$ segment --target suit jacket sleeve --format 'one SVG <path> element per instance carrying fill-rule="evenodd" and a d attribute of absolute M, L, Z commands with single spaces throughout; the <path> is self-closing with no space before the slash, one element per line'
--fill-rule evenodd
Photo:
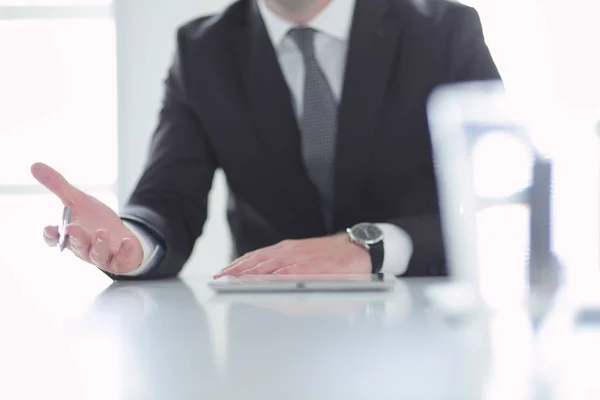
<path fill-rule="evenodd" d="M 447 59 L 447 81 L 442 83 L 493 80 L 500 80 L 500 75 L 485 42 L 481 23 L 478 14 L 473 8 L 460 6 L 447 13 L 444 30 L 448 32 Z M 388 221 L 403 229 L 410 235 L 413 242 L 413 253 L 407 271 L 403 276 L 447 275 L 447 270 L 439 209 L 430 213 Z"/>
<path fill-rule="evenodd" d="M 217 163 L 201 123 L 193 109 L 188 96 L 185 77 L 185 36 L 179 31 L 176 54 L 165 82 L 165 94 L 157 126 L 151 142 L 148 160 L 143 173 L 137 185 L 121 215 L 122 219 L 143 226 L 163 249 L 161 256 L 149 270 L 140 276 L 130 277 L 118 276 L 114 279 L 146 279 L 171 277 L 178 274 L 189 257 L 197 238 L 201 235 L 207 215 L 207 201 Z"/>

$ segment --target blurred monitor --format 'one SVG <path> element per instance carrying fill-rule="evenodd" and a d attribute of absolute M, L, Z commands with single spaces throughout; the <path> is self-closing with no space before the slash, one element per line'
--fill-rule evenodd
<path fill-rule="evenodd" d="M 508 292 L 515 301 L 521 301 L 531 281 L 547 278 L 549 271 L 554 272 L 551 251 L 551 207 L 552 161 L 538 150 L 530 132 L 526 120 L 507 95 L 500 81 L 456 83 L 439 87 L 432 95 L 428 104 L 428 111 L 444 238 L 450 275 L 455 280 L 474 284 L 487 301 L 502 301 Z"/>

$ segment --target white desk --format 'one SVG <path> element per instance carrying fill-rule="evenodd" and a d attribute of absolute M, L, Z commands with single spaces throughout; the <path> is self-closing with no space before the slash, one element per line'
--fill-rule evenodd
<path fill-rule="evenodd" d="M 214 295 L 206 286 L 206 278 L 155 282 L 111 284 L 104 276 L 81 265 L 82 277 L 42 274 L 40 280 L 9 274 L 0 283 L 1 310 L 3 319 L 0 347 L 0 398 L 5 399 L 253 399 L 374 399 L 515 400 L 525 399 L 580 400 L 600 398 L 600 324 L 572 330 L 558 322 L 534 342 L 528 317 L 515 313 L 488 320 L 449 320 L 429 307 L 423 290 L 434 281 L 423 279 L 400 281 L 395 291 L 389 293 L 278 295 Z"/>

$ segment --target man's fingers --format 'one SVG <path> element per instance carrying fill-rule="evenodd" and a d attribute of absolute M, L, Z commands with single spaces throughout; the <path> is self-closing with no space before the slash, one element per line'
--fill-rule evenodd
<path fill-rule="evenodd" d="M 246 261 L 250 258 L 255 256 L 257 253 L 266 251 L 264 250 L 266 249 L 262 249 L 258 250 L 255 250 L 251 252 L 249 252 L 238 258 L 225 268 L 220 271 L 220 272 L 224 272 L 233 268 L 237 266 L 241 263 Z"/>
<path fill-rule="evenodd" d="M 139 267 L 143 255 L 139 254 L 140 249 L 136 249 L 133 239 L 127 238 L 122 241 L 118 251 L 112 258 L 110 265 L 110 271 L 116 274 L 130 272 Z"/>
<path fill-rule="evenodd" d="M 259 275 L 270 274 L 277 270 L 283 269 L 291 264 L 283 259 L 276 257 L 263 262 L 256 265 L 256 266 L 246 270 L 240 274 L 247 275 Z"/>
<path fill-rule="evenodd" d="M 102 267 L 111 262 L 110 236 L 107 232 L 103 230 L 99 230 L 92 241 L 89 256 L 91 262 L 97 266 L 102 268 Z"/>
<path fill-rule="evenodd" d="M 280 269 L 273 272 L 274 275 L 282 275 L 289 274 L 287 275 L 302 274 L 314 274 L 323 273 L 320 267 L 316 265 L 302 264 L 293 264 L 295 265 L 288 266 Z"/>
<path fill-rule="evenodd" d="M 45 164 L 41 163 L 34 163 L 31 168 L 31 172 L 35 179 L 58 197 L 66 207 L 73 207 L 76 203 L 82 192 L 70 184 L 62 175 L 52 168 Z"/>
<path fill-rule="evenodd" d="M 91 243 L 91 235 L 86 231 L 79 225 L 73 224 L 67 226 L 66 232 L 68 236 L 68 246 L 71 251 L 78 257 L 83 260 L 87 262 L 91 262 L 89 258 L 89 254 Z"/>
<path fill-rule="evenodd" d="M 51 247 L 55 247 L 58 243 L 59 238 L 59 234 L 58 227 L 56 226 L 48 226 L 44 228 L 43 233 L 44 240 L 47 245 Z"/>
<path fill-rule="evenodd" d="M 216 279 L 226 275 L 236 275 L 241 273 L 244 271 L 254 267 L 261 263 L 271 258 L 263 252 L 257 252 L 246 259 L 239 262 L 224 270 L 215 275 L 214 278 Z"/>
<path fill-rule="evenodd" d="M 243 262 L 245 262 L 252 257 L 254 257 L 259 253 L 264 256 L 265 260 L 273 257 L 276 255 L 276 251 L 281 250 L 285 243 L 286 242 L 278 242 L 280 243 L 260 249 L 249 252 L 240 257 L 235 260 L 229 265 L 220 271 L 215 277 L 224 275 L 232 269 L 237 267 Z"/>
<path fill-rule="evenodd" d="M 256 251 L 255 251 L 251 253 L 248 253 L 237 259 L 232 262 L 231 264 L 220 271 L 213 277 L 218 277 L 226 275 L 230 271 L 237 267 L 243 263 L 245 262 L 256 254 Z"/>

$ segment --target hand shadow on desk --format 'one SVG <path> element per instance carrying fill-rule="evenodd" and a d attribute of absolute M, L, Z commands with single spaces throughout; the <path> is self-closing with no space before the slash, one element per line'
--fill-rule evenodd
<path fill-rule="evenodd" d="M 119 396 L 123 399 L 141 398 L 145 399 L 190 398 L 205 394 L 212 394 L 218 391 L 219 380 L 207 317 L 191 289 L 178 278 L 170 281 L 152 282 L 115 282 L 97 297 L 83 319 L 78 329 L 80 336 L 109 338 L 118 350 L 118 368 L 120 372 L 117 382 L 103 381 L 102 385 L 120 384 Z M 90 366 L 96 360 L 89 359 Z M 99 375 L 98 380 L 102 381 L 103 377 Z"/>

